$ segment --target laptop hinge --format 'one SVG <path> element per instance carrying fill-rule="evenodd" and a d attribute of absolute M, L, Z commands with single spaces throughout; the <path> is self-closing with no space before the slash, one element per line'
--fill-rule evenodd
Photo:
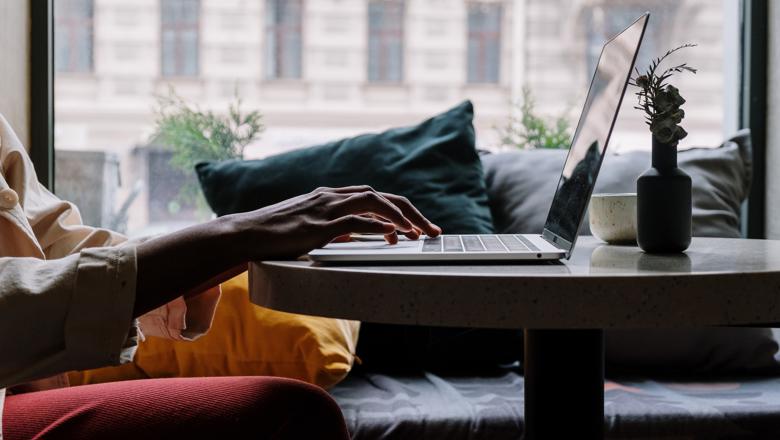
<path fill-rule="evenodd" d="M 553 246 L 564 251 L 568 254 L 571 249 L 571 242 L 548 230 L 549 229 L 544 229 L 541 237 L 547 242 Z"/>

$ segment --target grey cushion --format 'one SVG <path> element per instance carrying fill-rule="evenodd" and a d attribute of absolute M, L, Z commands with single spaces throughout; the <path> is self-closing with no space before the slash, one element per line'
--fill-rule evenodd
<path fill-rule="evenodd" d="M 523 431 L 523 377 L 514 372 L 461 376 L 443 376 L 428 372 L 420 372 L 390 375 L 364 372 L 357 368 L 343 381 L 329 391 L 340 406 L 353 440 L 414 440 L 465 439 L 515 440 L 520 439 Z"/>
<path fill-rule="evenodd" d="M 606 359 L 612 367 L 668 373 L 725 373 L 752 372 L 778 369 L 775 357 L 778 346 L 770 330 L 758 328 L 712 328 L 676 330 L 623 330 L 606 332 Z M 679 152 L 678 163 L 693 178 L 693 232 L 695 236 L 740 237 L 740 208 L 749 191 L 752 175 L 750 134 L 745 129 L 716 148 L 698 148 Z M 565 157 L 565 150 L 526 150 L 484 155 L 482 159 L 487 182 L 491 208 L 497 232 L 539 233 L 542 229 Z M 651 165 L 648 151 L 607 156 L 598 177 L 595 192 L 635 192 L 635 179 Z M 589 234 L 586 218 L 580 232 Z"/>
<path fill-rule="evenodd" d="M 356 371 L 330 391 L 342 410 L 354 440 L 434 439 L 513 440 L 521 438 L 524 424 L 524 378 L 513 371 L 469 377 L 444 376 L 427 373 L 403 376 L 392 376 Z M 780 378 L 751 378 L 724 382 L 705 382 L 698 380 L 692 383 L 651 380 L 609 380 L 605 387 L 605 429 L 608 438 L 698 440 L 727 439 L 780 439 Z M 561 414 L 561 422 L 566 423 L 565 414 Z"/>
<path fill-rule="evenodd" d="M 693 232 L 695 236 L 740 237 L 739 220 L 741 204 L 748 194 L 752 177 L 751 148 L 749 131 L 743 130 L 717 148 L 697 148 L 679 152 L 678 165 L 692 176 L 693 184 Z M 483 155 L 482 159 L 494 223 L 498 232 L 531 233 L 540 233 L 545 221 L 566 154 L 565 150 L 526 150 Z M 631 152 L 623 154 L 607 156 L 598 177 L 594 193 L 604 192 L 619 193 L 636 191 L 635 181 L 650 165 L 649 152 Z M 582 232 L 589 234 L 587 218 L 583 222 Z"/>

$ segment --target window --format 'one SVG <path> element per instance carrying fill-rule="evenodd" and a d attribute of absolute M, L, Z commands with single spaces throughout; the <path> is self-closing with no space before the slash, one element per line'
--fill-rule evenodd
<path fill-rule="evenodd" d="M 471 3 L 468 8 L 468 68 L 467 79 L 468 83 L 486 83 L 495 84 L 499 82 L 500 77 L 502 5 L 498 3 Z"/>
<path fill-rule="evenodd" d="M 56 23 L 55 56 L 55 67 L 58 72 L 76 72 L 80 73 L 91 72 L 93 67 L 93 25 L 94 7 L 93 0 L 59 0 L 54 2 Z"/>
<path fill-rule="evenodd" d="M 696 75 L 682 75 L 674 79 L 686 98 L 684 126 L 689 134 L 680 147 L 717 145 L 731 132 L 729 112 L 739 104 L 726 99 L 738 86 L 740 61 L 730 48 L 739 48 L 739 14 L 732 11 L 736 3 L 707 0 L 591 0 L 576 2 L 541 0 L 364 0 L 360 1 L 250 0 L 176 0 L 112 1 L 53 0 L 57 68 L 54 79 L 54 127 L 56 190 L 61 197 L 77 201 L 88 224 L 116 228 L 134 237 L 173 230 L 211 217 L 208 206 L 188 196 L 199 189 L 191 170 L 171 162 L 171 151 L 150 141 L 156 119 L 157 97 L 166 93 L 169 84 L 194 108 L 229 117 L 229 104 L 237 92 L 243 113 L 259 110 L 266 130 L 245 149 L 245 158 L 253 159 L 360 134 L 415 124 L 468 98 L 474 103 L 475 141 L 480 148 L 500 149 L 505 139 L 499 129 L 508 125 L 526 88 L 533 94 L 536 114 L 552 120 L 561 115 L 573 126 L 581 109 L 597 54 L 603 42 L 649 8 L 652 16 L 637 64 L 644 67 L 652 56 L 684 42 L 700 43 L 674 59 L 700 69 Z M 612 152 L 651 147 L 649 132 L 629 90 L 609 144 Z M 81 66 L 96 75 L 70 74 Z M 227 26 L 239 16 L 246 26 Z M 142 17 L 118 23 L 116 17 Z M 143 17 L 161 17 L 157 23 Z M 194 80 L 179 81 L 182 74 Z"/>
<path fill-rule="evenodd" d="M 197 76 L 199 69 L 199 38 L 200 0 L 161 0 L 161 57 L 162 75 L 166 77 L 187 76 Z"/>
<path fill-rule="evenodd" d="M 270 79 L 298 79 L 302 77 L 302 13 L 303 9 L 302 0 L 266 0 L 266 31 L 266 77 Z"/>
<path fill-rule="evenodd" d="M 173 155 L 171 151 L 153 146 L 147 146 L 144 151 L 138 154 L 146 154 L 145 160 L 148 173 L 146 184 L 147 188 L 155 188 L 148 195 L 148 214 L 150 224 L 177 221 L 187 221 L 197 216 L 196 207 L 182 201 L 179 196 L 182 188 L 186 183 L 186 177 L 181 170 L 172 167 L 171 162 Z"/>
<path fill-rule="evenodd" d="M 639 4 L 632 4 L 626 1 L 626 4 L 602 5 L 591 8 L 586 18 L 586 36 L 587 46 L 585 54 L 588 67 L 586 71 L 588 82 L 591 78 L 591 74 L 595 69 L 604 41 L 615 36 L 620 32 L 633 20 L 645 12 L 647 8 Z M 661 33 L 648 31 L 644 36 L 638 60 L 646 60 L 657 56 L 660 48 L 659 39 Z M 662 22 L 675 11 L 664 8 L 654 12 L 649 23 L 649 27 L 654 27 L 655 22 Z M 675 3 L 670 3 L 668 8 L 674 7 Z M 670 41 L 665 44 L 675 44 Z"/>
<path fill-rule="evenodd" d="M 373 0 L 369 2 L 368 11 L 368 78 L 369 82 L 403 82 L 404 56 L 404 16 L 405 4 L 404 0 Z"/>

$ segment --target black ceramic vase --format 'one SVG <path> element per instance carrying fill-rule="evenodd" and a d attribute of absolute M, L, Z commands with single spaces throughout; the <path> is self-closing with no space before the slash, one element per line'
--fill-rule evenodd
<path fill-rule="evenodd" d="M 649 253 L 673 253 L 685 251 L 690 246 L 692 229 L 692 182 L 690 176 L 677 167 L 677 144 L 662 144 L 653 136 L 652 147 L 652 167 L 640 176 L 637 181 L 637 242 L 641 249 Z"/>

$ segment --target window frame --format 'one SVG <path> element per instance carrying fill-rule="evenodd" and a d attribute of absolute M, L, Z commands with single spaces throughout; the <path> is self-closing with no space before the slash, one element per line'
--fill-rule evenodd
<path fill-rule="evenodd" d="M 769 38 L 768 31 L 769 19 L 768 0 L 741 0 L 741 24 L 742 28 L 741 43 L 740 102 L 739 127 L 751 129 L 753 180 L 748 198 L 743 209 L 742 223 L 743 235 L 749 238 L 766 238 L 765 224 L 766 206 L 766 162 L 768 51 Z"/>
<path fill-rule="evenodd" d="M 30 140 L 29 153 L 34 165 L 38 179 L 45 187 L 54 193 L 54 40 L 53 0 L 39 0 L 30 2 L 30 51 L 29 56 L 30 68 L 29 91 L 30 119 L 29 136 Z"/>

